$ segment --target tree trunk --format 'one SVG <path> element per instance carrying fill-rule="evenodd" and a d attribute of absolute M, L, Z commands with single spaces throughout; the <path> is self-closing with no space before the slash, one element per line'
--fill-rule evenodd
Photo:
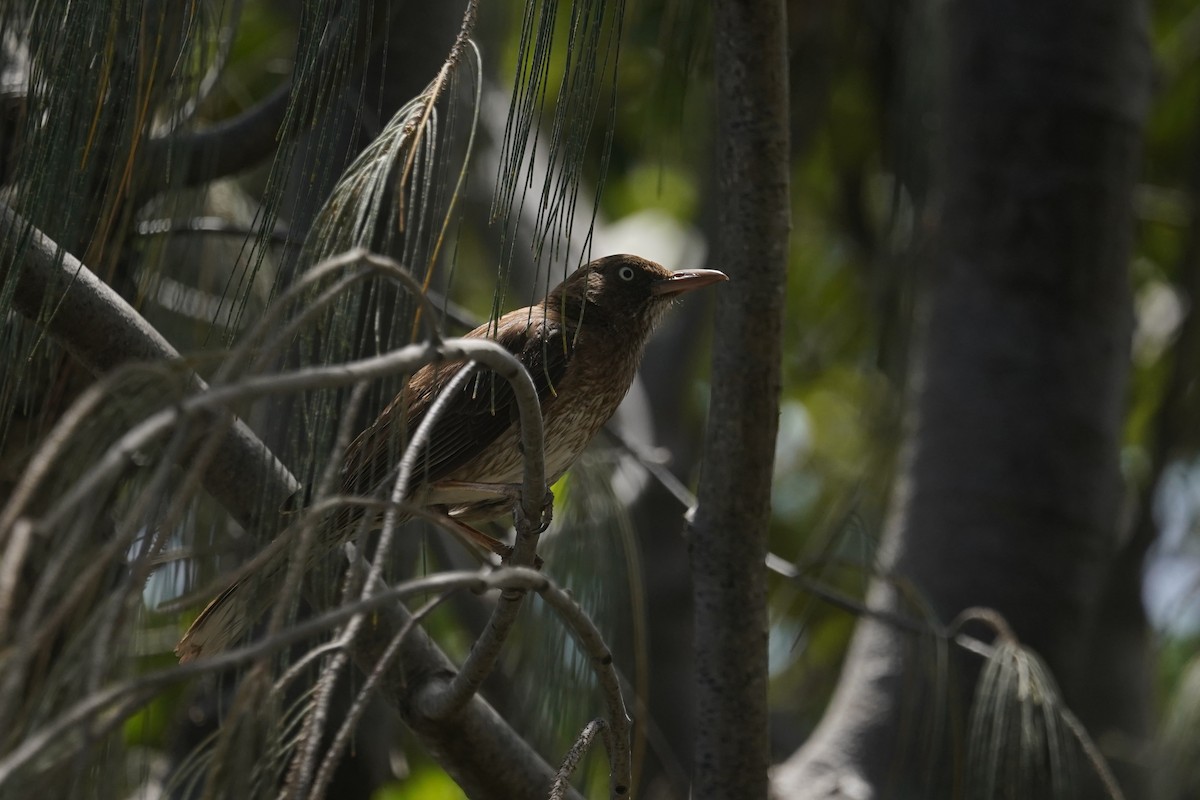
<path fill-rule="evenodd" d="M 1022 643 L 1046 659 L 1070 706 L 1084 671 L 1106 668 L 1081 658 L 1100 609 L 1102 583 L 1114 553 L 1122 488 L 1117 464 L 1131 323 L 1127 268 L 1131 235 L 1131 199 L 1150 72 L 1143 5 L 1112 0 L 1086 4 L 963 0 L 948 5 L 939 252 L 925 296 L 902 468 L 882 546 L 881 564 L 895 581 L 876 581 L 869 595 L 870 606 L 915 617 L 913 597 L 942 625 L 970 606 L 998 610 Z M 968 711 L 982 659 L 951 645 L 947 672 L 933 669 L 930 643 L 877 621 L 862 620 L 856 632 L 838 690 L 816 734 L 775 775 L 779 797 L 904 796 L 955 796 L 962 790 Z"/>
<path fill-rule="evenodd" d="M 773 459 L 781 378 L 781 340 L 789 222 L 788 108 L 785 7 L 782 0 L 720 0 L 714 15 L 717 97 L 716 165 L 720 189 L 714 263 L 729 273 L 732 282 L 720 288 L 715 319 L 711 402 L 705 446 L 705 463 L 691 545 L 695 606 L 696 696 L 697 720 L 692 795 L 707 798 L 750 798 L 766 796 L 768 756 L 767 717 L 767 630 L 765 560 Z"/>

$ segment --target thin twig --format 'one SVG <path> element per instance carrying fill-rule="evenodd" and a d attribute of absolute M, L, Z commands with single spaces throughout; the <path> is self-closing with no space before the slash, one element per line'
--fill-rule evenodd
<path fill-rule="evenodd" d="M 230 236 L 240 238 L 247 238 L 258 233 L 255 229 L 239 224 L 218 216 L 192 216 L 183 218 L 161 218 L 144 220 L 136 223 L 134 229 L 138 236 L 152 237 L 161 236 L 181 236 L 190 234 Z M 289 238 L 289 232 L 286 226 L 278 224 L 269 233 L 270 242 L 277 245 L 286 244 Z"/>
<path fill-rule="evenodd" d="M 134 361 L 181 361 L 179 354 L 160 333 L 82 263 L 6 205 L 0 204 L 0 239 L 11 243 L 1 268 L 13 268 L 17 276 L 12 307 L 50 334 L 90 371 L 99 375 Z M 296 480 L 245 424 L 238 420 L 225 434 L 217 456 L 205 472 L 205 488 L 249 531 L 257 530 L 262 508 L 275 508 L 300 488 Z M 204 383 L 194 375 L 190 378 L 192 388 L 202 392 Z M 5 518 L 6 526 L 14 520 Z"/>
<path fill-rule="evenodd" d="M 395 260 L 382 255 L 372 254 L 360 246 L 342 253 L 329 256 L 307 270 L 270 306 L 257 324 L 251 328 L 244 340 L 244 345 L 225 362 L 214 378 L 214 384 L 226 383 L 238 374 L 248 357 L 254 354 L 253 371 L 261 370 L 274 353 L 292 341 L 297 330 L 343 290 L 375 272 L 395 280 L 423 305 L 429 307 L 430 301 L 425 296 L 421 284 Z M 366 264 L 372 270 L 353 273 L 344 277 L 329 290 L 314 298 L 306 298 L 305 294 L 314 286 L 329 276 L 358 264 Z M 438 343 L 442 338 L 436 315 L 431 313 L 427 325 L 427 334 L 431 343 Z M 292 307 L 292 302 L 303 298 L 305 302 L 299 314 L 284 323 L 284 316 Z M 261 339 L 267 342 L 258 351 L 252 350 L 251 345 Z"/>
<path fill-rule="evenodd" d="M 399 505 L 408 494 L 408 485 L 416 462 L 435 425 L 453 397 L 471 376 L 474 369 L 474 362 L 467 362 L 453 377 L 435 399 L 428 412 L 406 446 L 390 496 L 390 502 L 384 514 L 383 525 L 375 550 L 374 558 L 369 565 L 360 595 L 365 598 L 381 580 L 383 564 L 387 561 L 398 525 L 402 522 Z M 357 627 L 357 620 L 352 620 L 348 627 Z"/>
<path fill-rule="evenodd" d="M 504 644 L 511 630 L 523 600 L 523 591 L 515 590 L 502 593 L 486 626 L 474 643 L 464 663 L 443 692 L 429 694 L 423 707 L 424 712 L 433 719 L 445 719 L 457 714 L 470 699 L 475 696 L 498 662 Z"/>
<path fill-rule="evenodd" d="M 11 527 L 3 557 L 0 561 L 0 644 L 7 644 L 9 623 L 13 607 L 13 597 L 19 581 L 22 566 L 28 553 L 33 536 L 33 526 L 29 520 L 19 518 Z"/>
<path fill-rule="evenodd" d="M 550 790 L 549 800 L 562 800 L 569 785 L 571 776 L 577 768 L 584 755 L 588 752 L 597 734 L 601 734 L 606 741 L 609 737 L 607 724 L 603 718 L 598 718 L 587 723 L 576 740 L 563 759 Z"/>
<path fill-rule="evenodd" d="M 536 591 L 574 634 L 576 640 L 589 656 L 608 708 L 610 725 L 614 746 L 610 753 L 610 787 L 614 797 L 626 797 L 631 785 L 630 736 L 630 722 L 611 654 L 601 634 L 585 611 L 560 587 L 544 574 L 526 567 L 513 567 L 497 571 L 489 580 L 490 585 L 512 590 Z M 442 691 L 426 693 L 422 699 L 421 709 L 423 714 L 435 719 L 444 718 L 457 711 L 456 703 L 466 703 L 462 693 L 482 679 L 477 674 L 460 682 L 457 675 Z M 503 640 L 488 639 L 488 632 L 494 627 L 490 624 L 474 645 L 472 652 L 483 647 L 499 647 Z M 509 591 L 500 596 L 503 603 Z"/>
<path fill-rule="evenodd" d="M 58 523 L 93 491 L 122 470 L 135 453 L 172 429 L 183 417 L 222 409 L 236 403 L 267 395 L 320 388 L 333 388 L 415 369 L 430 362 L 445 360 L 478 360 L 510 383 L 518 404 L 525 459 L 522 506 L 532 518 L 539 518 L 546 487 L 540 406 L 532 379 L 516 357 L 496 342 L 484 339 L 450 339 L 439 345 L 414 344 L 377 356 L 343 364 L 311 367 L 273 375 L 249 377 L 231 385 L 215 387 L 184 399 L 177 406 L 156 412 L 128 431 L 113 444 L 90 470 L 59 501 L 54 511 L 41 520 L 42 525 L 51 526 Z"/>
<path fill-rule="evenodd" d="M 182 681 L 197 675 L 226 670 L 275 652 L 298 641 L 311 637 L 360 613 L 384 607 L 393 602 L 416 594 L 463 588 L 487 589 L 489 576 L 475 572 L 453 572 L 407 581 L 352 604 L 339 607 L 298 623 L 276 634 L 214 656 L 198 658 L 190 662 L 149 673 L 117 683 L 90 695 L 66 710 L 53 722 L 24 738 L 20 745 L 0 759 L 0 787 L 13 776 L 16 771 L 55 741 L 92 716 L 104 713 L 115 704 L 137 693 Z"/>
<path fill-rule="evenodd" d="M 413 627 L 450 596 L 450 592 L 442 592 L 412 613 L 410 619 L 397 632 L 372 671 L 368 675 L 325 754 L 312 787 L 312 795 L 316 797 L 323 796 L 337 766 L 342 752 L 348 744 L 350 737 L 367 706 L 367 702 L 394 657 L 398 654 L 400 646 Z"/>
<path fill-rule="evenodd" d="M 317 750 L 324 733 L 324 725 L 337 679 L 348 660 L 346 653 L 340 647 L 322 668 L 315 691 L 315 698 L 305 719 L 301 741 L 286 780 L 284 794 L 300 798 L 306 795 L 311 778 Z M 328 534 L 318 530 L 318 525 L 310 524 L 316 517 L 309 515 L 295 546 L 289 549 L 289 560 L 281 592 L 284 600 L 275 604 L 268 627 L 268 635 L 282 629 L 293 598 L 298 594 L 308 565 L 308 554 L 312 551 L 314 537 Z M 365 395 L 368 384 L 364 382 L 355 385 L 339 424 L 333 447 L 334 454 L 343 452 L 354 433 L 354 419 Z M 339 475 L 339 460 L 335 457 L 328 459 L 318 482 L 317 495 L 321 496 L 332 492 Z"/>
<path fill-rule="evenodd" d="M 5 266 L 17 268 L 14 308 L 36 322 L 93 372 L 101 373 L 133 360 L 178 360 L 177 352 L 127 304 L 80 263 L 6 206 L 0 206 L 0 233 L 19 246 L 9 251 Z M 413 368 L 436 359 L 478 360 L 512 382 L 521 412 L 523 450 L 527 453 L 522 508 L 524 519 L 539 520 L 545 490 L 540 411 L 532 381 L 516 359 L 491 341 L 470 340 L 436 347 L 418 345 L 351 365 L 303 370 L 283 376 L 262 376 L 209 390 L 194 374 L 187 377 L 194 393 L 177 408 L 155 415 L 125 434 L 83 481 L 97 487 L 119 472 L 140 445 L 163 435 L 186 416 L 222 410 L 234 403 L 276 392 L 344 385 Z M 205 486 L 252 536 L 277 529 L 273 511 L 300 489 L 299 483 L 243 423 L 236 421 L 217 449 L 218 455 L 204 475 Z M 553 773 L 486 704 L 478 700 L 453 720 L 436 725 L 421 723 L 420 736 L 433 742 L 443 764 L 459 780 L 482 789 L 489 784 L 469 766 L 444 759 L 469 758 L 463 748 L 485 746 L 507 759 L 503 764 L 488 760 L 494 786 L 510 786 Z M 310 625 L 304 622 L 272 639 L 214 658 L 171 669 L 161 682 L 179 680 L 197 672 L 231 666 L 318 631 L 321 625 L 348 618 L 340 609 Z M 0 763 L 0 781 L 37 754 L 49 739 L 70 729 L 70 720 L 63 716 L 24 741 Z M 404 660 L 415 659 L 418 674 L 434 676 L 446 658 L 422 632 L 414 645 L 404 647 Z M 68 713 L 82 717 L 111 706 L 111 699 L 127 696 L 130 684 L 118 684 L 75 705 Z M 87 487 L 77 485 L 71 505 L 38 521 L 50 525 L 88 495 Z M 532 558 L 536 537 L 528 534 L 518 539 L 518 551 Z M 381 612 L 373 623 L 382 633 L 396 618 L 374 604 Z M 371 648 L 354 646 L 356 661 Z M 53 298 L 53 314 L 46 318 L 47 298 Z M 263 510 L 272 511 L 266 527 L 261 526 Z M 402 695 L 388 694 L 391 703 L 402 702 Z M 421 693 L 420 683 L 408 695 Z"/>
<path fill-rule="evenodd" d="M 313 552 L 314 539 L 322 534 L 318 514 L 309 513 L 303 516 L 298 535 L 291 537 L 288 547 L 288 564 L 281 590 L 287 601 L 276 603 L 268 624 L 267 632 L 272 633 L 283 628 L 286 616 L 309 565 L 308 553 Z M 367 383 L 363 382 L 355 385 L 339 425 L 332 448 L 334 454 L 342 453 L 353 434 L 353 420 L 366 392 Z M 339 459 L 329 458 L 318 481 L 316 496 L 322 497 L 332 492 L 339 475 Z"/>
<path fill-rule="evenodd" d="M 544 575 L 545 585 L 536 589 L 548 606 L 554 610 L 575 635 L 576 640 L 588 654 L 599 681 L 602 694 L 608 707 L 608 721 L 611 743 L 609 747 L 610 771 L 610 790 L 613 798 L 626 797 L 631 789 L 630 723 L 612 656 L 600 632 L 585 611 L 570 595 Z"/>
<path fill-rule="evenodd" d="M 1124 800 L 1125 796 L 1115 776 L 1112 772 L 1105 757 L 1083 724 L 1066 705 L 1063 704 L 1057 707 L 1061 718 L 1077 740 L 1111 800 Z"/>

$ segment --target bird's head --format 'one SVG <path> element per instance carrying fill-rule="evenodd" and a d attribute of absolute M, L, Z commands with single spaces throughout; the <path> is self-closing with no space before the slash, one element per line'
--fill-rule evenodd
<path fill-rule="evenodd" d="M 654 262 L 634 255 L 620 254 L 597 259 L 577 270 L 547 296 L 546 305 L 564 307 L 570 315 L 581 313 L 585 321 L 589 314 L 596 314 L 602 321 L 620 325 L 623 321 L 637 322 L 652 329 L 675 298 L 686 292 L 728 279 L 725 274 L 717 270 L 701 269 L 672 271 Z"/>

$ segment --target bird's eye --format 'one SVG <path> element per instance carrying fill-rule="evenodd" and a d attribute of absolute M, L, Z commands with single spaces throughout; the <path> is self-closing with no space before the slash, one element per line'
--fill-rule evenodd
<path fill-rule="evenodd" d="M 621 280 L 625 281 L 629 281 L 633 280 L 635 274 L 633 268 L 629 266 L 622 266 L 617 273 Z"/>

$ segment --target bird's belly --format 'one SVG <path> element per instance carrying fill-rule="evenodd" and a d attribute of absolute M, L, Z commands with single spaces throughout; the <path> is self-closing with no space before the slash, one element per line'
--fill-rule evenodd
<path fill-rule="evenodd" d="M 620 400 L 619 394 L 615 400 L 601 394 L 569 404 L 551 403 L 544 409 L 543 425 L 545 449 L 545 472 L 547 484 L 555 483 L 577 459 L 600 428 L 611 416 Z M 525 460 L 522 451 L 519 425 L 513 425 L 484 451 L 482 455 L 447 477 L 451 481 L 497 484 L 517 484 L 523 481 Z M 478 493 L 463 491 L 456 502 L 467 503 L 480 499 Z M 445 504 L 454 504 L 455 500 L 446 500 Z M 439 492 L 439 502 L 443 495 Z"/>

